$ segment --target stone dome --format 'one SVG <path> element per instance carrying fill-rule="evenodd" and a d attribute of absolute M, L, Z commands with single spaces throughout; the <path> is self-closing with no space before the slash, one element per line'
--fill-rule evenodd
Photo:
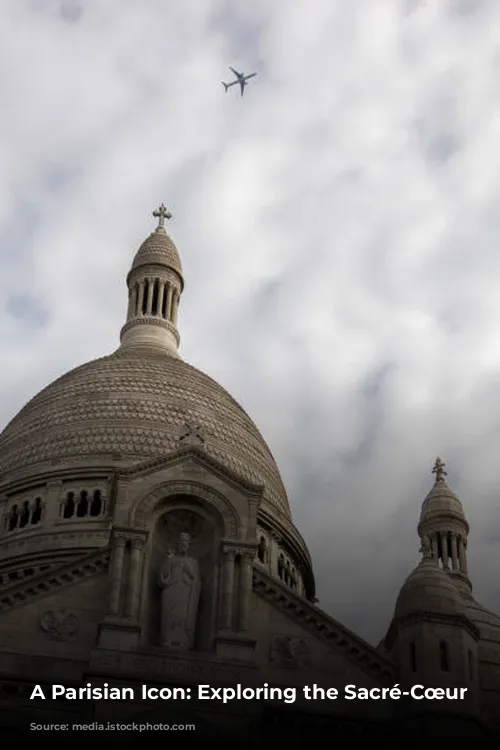
<path fill-rule="evenodd" d="M 178 357 L 146 348 L 124 347 L 112 354 L 80 366 L 51 383 L 28 403 L 7 426 L 0 436 L 0 474 L 23 472 L 35 473 L 42 464 L 99 459 L 105 456 L 119 463 L 129 465 L 164 456 L 179 447 L 179 437 L 187 422 L 202 428 L 204 440 L 204 451 L 251 482 L 265 485 L 263 508 L 291 525 L 291 516 L 286 492 L 273 456 L 256 426 L 239 404 L 215 381 Z"/>
<path fill-rule="evenodd" d="M 462 599 L 456 586 L 433 559 L 423 559 L 406 580 L 402 587 L 396 603 L 394 618 L 397 619 L 405 617 L 415 612 L 422 611 L 450 614 L 462 614 L 464 607 Z"/>
<path fill-rule="evenodd" d="M 182 277 L 182 267 L 179 255 L 176 247 L 171 238 L 161 226 L 148 236 L 140 247 L 135 256 L 132 266 L 132 271 L 140 267 L 148 265 L 160 265 L 167 266 L 178 272 Z"/>
<path fill-rule="evenodd" d="M 462 504 L 458 497 L 454 493 L 444 482 L 435 484 L 426 497 L 422 505 L 420 521 L 426 520 L 435 514 L 450 514 L 455 515 L 463 519 L 464 517 L 464 512 Z"/>

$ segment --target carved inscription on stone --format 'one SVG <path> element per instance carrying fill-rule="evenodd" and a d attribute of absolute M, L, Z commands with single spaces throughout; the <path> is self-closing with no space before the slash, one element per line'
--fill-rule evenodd
<path fill-rule="evenodd" d="M 48 634 L 51 640 L 71 642 L 76 639 L 78 632 L 78 618 L 76 614 L 62 610 L 47 610 L 41 617 L 40 622 L 40 626 L 43 631 Z"/>
<path fill-rule="evenodd" d="M 300 669 L 310 666 L 310 651 L 306 642 L 300 638 L 287 636 L 278 636 L 273 639 L 270 649 L 270 659 L 278 668 Z"/>
<path fill-rule="evenodd" d="M 243 676 L 239 670 L 224 667 L 220 667 L 189 660 L 173 660 L 162 658 L 157 655 L 151 656 L 104 652 L 97 654 L 92 663 L 93 668 L 108 670 L 111 666 L 115 671 L 130 674 L 139 673 L 198 681 L 205 680 L 209 682 L 240 682 Z"/>

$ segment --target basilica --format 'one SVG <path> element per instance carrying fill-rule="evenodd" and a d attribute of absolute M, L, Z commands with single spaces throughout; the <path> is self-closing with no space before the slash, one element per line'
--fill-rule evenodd
<path fill-rule="evenodd" d="M 444 462 L 435 460 L 433 485 L 423 501 L 418 531 L 423 559 L 403 583 L 384 640 L 374 648 L 317 606 L 313 565 L 307 545 L 294 524 L 287 495 L 274 458 L 254 422 L 222 386 L 184 361 L 179 351 L 178 310 L 185 283 L 180 256 L 164 225 L 170 215 L 163 205 L 154 214 L 158 225 L 137 250 L 127 277 L 128 306 L 118 348 L 112 354 L 79 366 L 56 380 L 29 401 L 0 434 L 0 737 L 23 738 L 33 725 L 124 725 L 120 743 L 132 747 L 148 735 L 134 733 L 133 725 L 170 726 L 162 741 L 187 746 L 225 737 L 279 741 L 290 734 L 305 739 L 327 732 L 329 738 L 401 738 L 403 732 L 445 740 L 452 725 L 460 737 L 480 740 L 500 734 L 500 618 L 475 601 L 468 572 L 468 525 L 461 502 L 448 486 Z M 111 690 L 126 691 L 126 700 L 99 700 Z M 81 700 L 68 700 L 67 691 L 83 691 Z M 157 699 L 177 694 L 185 700 Z"/>

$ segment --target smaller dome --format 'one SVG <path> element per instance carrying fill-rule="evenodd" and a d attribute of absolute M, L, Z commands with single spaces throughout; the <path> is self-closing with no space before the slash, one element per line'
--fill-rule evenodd
<path fill-rule="evenodd" d="M 145 265 L 157 264 L 166 265 L 176 271 L 182 276 L 182 268 L 180 258 L 177 250 L 172 240 L 162 227 L 158 227 L 142 244 L 137 252 L 132 264 L 132 270 Z"/>
<path fill-rule="evenodd" d="M 452 515 L 460 517 L 465 522 L 465 517 L 462 504 L 458 498 L 447 485 L 445 480 L 447 473 L 442 459 L 438 457 L 434 465 L 432 472 L 435 476 L 435 483 L 422 504 L 420 519 L 420 524 L 434 515 Z"/>
<path fill-rule="evenodd" d="M 402 587 L 396 603 L 394 618 L 399 619 L 419 611 L 423 611 L 447 614 L 462 614 L 464 605 L 458 589 L 450 579 L 447 573 L 443 571 L 433 559 L 424 558 L 407 579 Z"/>
<path fill-rule="evenodd" d="M 422 505 L 420 518 L 420 522 L 428 519 L 431 515 L 444 513 L 457 515 L 464 518 L 464 512 L 462 504 L 460 500 L 444 482 L 436 483 L 426 497 Z"/>

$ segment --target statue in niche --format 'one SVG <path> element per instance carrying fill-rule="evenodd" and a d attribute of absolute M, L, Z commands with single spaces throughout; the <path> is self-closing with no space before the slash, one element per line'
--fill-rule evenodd
<path fill-rule="evenodd" d="M 190 535 L 182 532 L 179 537 L 177 553 L 170 551 L 159 572 L 158 583 L 162 590 L 161 597 L 161 646 L 183 649 L 192 649 L 199 603 L 201 587 L 201 581 L 198 560 L 188 555 L 190 543 Z"/>

